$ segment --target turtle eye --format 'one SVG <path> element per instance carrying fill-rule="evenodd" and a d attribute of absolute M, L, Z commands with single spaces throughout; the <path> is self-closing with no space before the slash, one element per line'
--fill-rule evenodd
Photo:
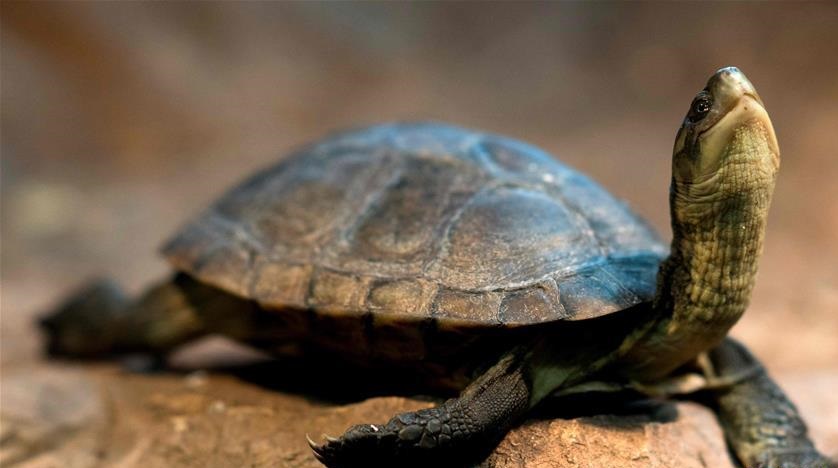
<path fill-rule="evenodd" d="M 710 110 L 712 106 L 712 99 L 707 95 L 702 94 L 695 98 L 688 114 L 688 119 L 694 123 L 703 119 Z"/>

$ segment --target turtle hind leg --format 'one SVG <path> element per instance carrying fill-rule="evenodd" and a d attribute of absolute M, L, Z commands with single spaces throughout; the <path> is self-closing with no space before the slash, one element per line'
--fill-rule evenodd
<path fill-rule="evenodd" d="M 111 348 L 110 329 L 115 318 L 122 314 L 129 304 L 128 299 L 115 283 L 109 280 L 96 280 L 75 292 L 62 304 L 49 314 L 38 321 L 47 338 L 46 353 L 56 356 L 90 357 L 107 354 Z"/>
<path fill-rule="evenodd" d="M 530 408 L 531 384 L 526 375 L 523 350 L 517 349 L 507 354 L 496 364 L 467 387 L 458 398 L 452 399 L 436 407 L 397 415 L 383 425 L 368 424 L 355 426 L 349 429 L 339 439 L 329 438 L 322 446 L 309 441 L 317 459 L 329 467 L 376 466 L 427 466 L 431 463 L 441 463 L 445 466 L 458 465 L 487 454 L 501 438 Z"/>
<path fill-rule="evenodd" d="M 50 355 L 77 358 L 98 358 L 127 353 L 147 353 L 155 355 L 163 355 L 177 346 L 205 334 L 204 329 L 182 278 L 176 277 L 152 287 L 136 301 L 129 300 L 113 282 L 105 280 L 96 281 L 83 288 L 52 313 L 39 321 L 47 337 L 47 351 Z"/>

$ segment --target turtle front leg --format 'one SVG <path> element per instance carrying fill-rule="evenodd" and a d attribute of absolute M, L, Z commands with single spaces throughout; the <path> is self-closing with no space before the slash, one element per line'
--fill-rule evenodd
<path fill-rule="evenodd" d="M 808 436 L 806 426 L 796 408 L 775 382 L 770 378 L 761 364 L 742 344 L 727 338 L 722 344 L 710 352 L 709 356 L 719 381 L 734 382 L 712 390 L 713 398 L 717 408 L 719 418 L 727 439 L 735 453 L 746 468 L 836 468 L 837 464 L 819 453 Z"/>
<path fill-rule="evenodd" d="M 531 386 L 523 365 L 524 355 L 523 350 L 514 350 L 506 355 L 496 364 L 467 387 L 458 398 L 451 399 L 436 407 L 397 415 L 383 425 L 368 424 L 353 426 L 338 439 L 330 438 L 324 445 L 316 445 L 313 441 L 309 442 L 318 460 L 330 467 L 379 466 L 417 466 L 435 462 L 449 466 L 482 455 L 481 451 L 490 450 L 530 407 Z"/>

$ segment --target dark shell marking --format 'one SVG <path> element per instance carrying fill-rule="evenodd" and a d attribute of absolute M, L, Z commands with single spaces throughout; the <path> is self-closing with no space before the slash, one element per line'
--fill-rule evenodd
<path fill-rule="evenodd" d="M 440 328 L 510 326 L 598 317 L 652 299 L 657 268 L 666 250 L 652 230 L 626 206 L 596 184 L 536 148 L 506 138 L 438 124 L 385 124 L 341 134 L 320 141 L 257 175 L 225 195 L 163 247 L 165 255 L 176 268 L 236 295 L 254 299 L 268 309 L 310 309 L 321 315 L 366 316 L 371 313 L 375 324 L 397 324 L 436 318 Z"/>

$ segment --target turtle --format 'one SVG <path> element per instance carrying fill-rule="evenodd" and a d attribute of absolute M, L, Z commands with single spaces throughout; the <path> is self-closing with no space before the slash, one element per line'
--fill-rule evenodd
<path fill-rule="evenodd" d="M 746 466 L 834 466 L 814 446 L 795 407 L 748 348 L 726 335 L 747 308 L 757 270 L 780 154 L 772 124 L 757 90 L 739 69 L 730 66 L 716 71 L 693 100 L 678 132 L 673 149 L 670 206 L 673 239 L 668 247 L 645 220 L 594 181 L 538 148 L 510 138 L 435 122 L 401 122 L 345 131 L 314 142 L 243 182 L 185 225 L 161 250 L 175 272 L 136 299 L 129 299 L 110 283 L 95 282 L 42 319 L 50 355 L 93 358 L 138 351 L 163 356 L 181 345 L 209 333 L 221 333 L 274 354 L 322 352 L 359 364 L 408 365 L 460 391 L 459 395 L 430 408 L 396 415 L 386 423 L 357 425 L 320 443 L 308 439 L 317 460 L 330 467 L 455 465 L 490 449 L 540 403 L 596 392 L 633 392 L 658 397 L 700 392 L 715 411 L 734 455 Z"/>

